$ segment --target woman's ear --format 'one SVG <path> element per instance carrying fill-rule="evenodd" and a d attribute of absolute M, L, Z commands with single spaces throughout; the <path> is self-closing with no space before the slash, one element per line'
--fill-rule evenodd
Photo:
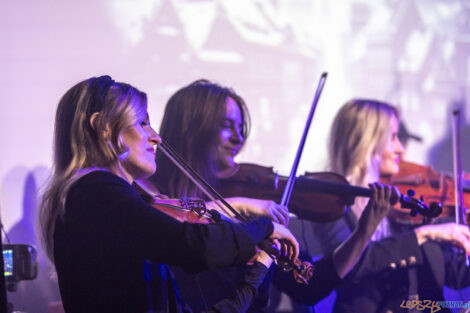
<path fill-rule="evenodd" d="M 100 112 L 96 112 L 92 114 L 89 120 L 89 123 L 92 129 L 96 131 L 96 118 L 98 117 L 99 113 Z"/>
<path fill-rule="evenodd" d="M 380 164 L 382 161 L 382 155 L 377 152 L 373 152 L 373 157 L 372 155 L 373 160 L 376 164 Z"/>
<path fill-rule="evenodd" d="M 100 113 L 98 112 L 96 112 L 91 115 L 89 122 L 90 125 L 93 130 L 97 131 L 97 124 L 96 126 L 97 121 L 97 117 L 98 117 Z M 108 139 L 109 131 L 109 127 L 107 124 L 106 127 L 102 134 L 105 139 Z"/>

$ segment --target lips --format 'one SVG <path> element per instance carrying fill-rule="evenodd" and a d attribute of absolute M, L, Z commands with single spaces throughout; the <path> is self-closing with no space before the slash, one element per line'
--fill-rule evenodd
<path fill-rule="evenodd" d="M 224 151 L 225 150 L 229 153 L 235 156 L 238 153 L 239 149 L 240 148 L 230 147 L 224 147 Z"/>

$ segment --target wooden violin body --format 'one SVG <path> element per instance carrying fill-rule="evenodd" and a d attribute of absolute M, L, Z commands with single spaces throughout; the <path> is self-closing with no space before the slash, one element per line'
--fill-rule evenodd
<path fill-rule="evenodd" d="M 220 220 L 220 215 L 212 212 L 208 212 L 203 200 L 199 199 L 184 198 L 178 199 L 173 199 L 161 198 L 157 196 L 158 191 L 150 182 L 142 180 L 138 183 L 134 183 L 133 186 L 142 198 L 150 205 L 161 212 L 166 214 L 181 222 L 208 224 L 213 223 Z"/>
<path fill-rule="evenodd" d="M 419 165 L 411 162 L 401 161 L 399 173 L 395 175 L 386 177 L 381 177 L 381 182 L 388 184 L 394 185 L 399 189 L 401 193 L 407 193 L 408 189 L 413 189 L 418 197 L 422 197 L 423 201 L 427 203 L 434 202 L 438 202 L 442 204 L 443 211 L 439 217 L 453 217 L 455 214 L 455 193 L 454 182 L 452 176 L 444 173 L 435 171 L 432 167 Z M 404 224 L 422 224 L 422 218 L 409 216 L 406 211 L 397 206 L 389 214 L 389 219 Z M 464 204 L 465 208 L 470 208 L 470 175 L 465 173 L 464 190 Z M 466 214 L 469 214 L 468 209 Z"/>
<path fill-rule="evenodd" d="M 207 224 L 214 223 L 215 219 L 212 215 L 208 215 L 207 209 L 206 209 L 204 204 L 188 204 L 187 199 L 159 199 L 149 204 L 156 209 L 172 217 L 181 222 L 196 223 Z"/>

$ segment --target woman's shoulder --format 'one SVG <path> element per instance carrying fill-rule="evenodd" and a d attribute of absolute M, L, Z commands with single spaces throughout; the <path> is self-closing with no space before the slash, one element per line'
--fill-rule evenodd
<path fill-rule="evenodd" d="M 87 169 L 77 174 L 78 177 L 76 181 L 73 183 L 72 188 L 87 188 L 91 186 L 120 186 L 130 188 L 131 186 L 129 183 L 117 175 L 109 171 L 102 169 Z"/>
<path fill-rule="evenodd" d="M 112 172 L 104 170 L 92 170 L 79 173 L 79 177 L 71 187 L 70 194 L 73 198 L 74 195 L 80 197 L 85 194 L 90 197 L 97 196 L 100 198 L 106 197 L 108 195 L 114 196 L 119 195 L 123 198 L 126 194 L 133 197 L 137 195 L 135 191 L 129 183 Z"/>
<path fill-rule="evenodd" d="M 116 184 L 126 186 L 130 186 L 128 182 L 123 179 L 115 174 L 109 171 L 102 169 L 91 169 L 89 170 L 83 170 L 82 173 L 78 173 L 79 177 L 74 185 L 79 185 L 84 186 L 96 184 L 101 184 L 105 183 Z"/>

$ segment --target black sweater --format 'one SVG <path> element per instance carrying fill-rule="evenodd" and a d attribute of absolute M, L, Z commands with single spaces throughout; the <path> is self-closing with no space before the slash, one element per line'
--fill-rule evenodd
<path fill-rule="evenodd" d="M 176 265 L 189 272 L 194 273 L 203 270 L 243 264 L 254 254 L 255 245 L 272 233 L 274 225 L 267 219 L 263 218 L 242 224 L 223 222 L 209 225 L 181 223 L 146 204 L 126 181 L 111 173 L 103 171 L 96 171 L 88 174 L 78 180 L 71 189 L 67 197 L 64 216 L 57 219 L 54 235 L 54 257 L 62 299 L 66 312 L 133 312 L 188 312 L 186 306 L 181 303 L 171 273 L 166 264 Z M 255 277 L 262 276 L 258 266 L 248 279 L 247 285 L 257 285 Z M 249 288 L 245 285 L 239 292 L 244 300 L 244 292 L 256 293 L 255 288 Z M 244 309 L 231 303 L 227 311 L 236 312 Z M 224 310 L 219 306 L 216 310 Z"/>

